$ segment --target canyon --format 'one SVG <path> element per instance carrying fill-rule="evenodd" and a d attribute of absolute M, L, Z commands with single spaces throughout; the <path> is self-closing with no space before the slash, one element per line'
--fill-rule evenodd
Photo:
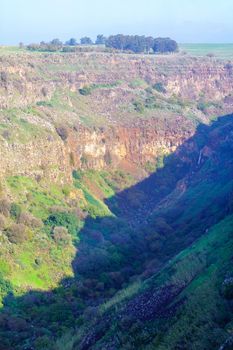
<path fill-rule="evenodd" d="M 147 57 L 128 55 L 82 53 L 61 55 L 32 54 L 5 56 L 1 57 L 0 73 L 1 71 L 0 95 L 1 117 L 5 123 L 1 130 L 1 175 L 14 174 L 47 177 L 54 181 L 70 181 L 72 170 L 77 168 L 104 169 L 109 167 L 118 168 L 137 174 L 138 179 L 146 176 L 145 165 L 150 164 L 156 167 L 156 159 L 175 151 L 178 146 L 194 135 L 197 122 L 209 123 L 213 116 L 227 114 L 231 109 L 233 84 L 232 79 L 233 69 L 231 63 L 211 58 L 201 59 L 183 56 Z M 35 135 L 30 135 L 30 130 L 26 139 L 20 139 L 20 129 L 33 128 L 38 129 Z M 90 96 L 81 96 L 80 92 L 83 87 L 92 87 Z M 59 128 L 67 135 L 60 137 L 56 132 Z M 135 100 L 144 111 L 138 111 Z M 13 118 L 16 113 L 21 123 Z M 162 90 L 156 89 L 156 84 Z"/>
<path fill-rule="evenodd" d="M 233 164 L 232 160 L 233 140 L 233 62 L 212 56 L 194 57 L 183 52 L 166 55 L 147 55 L 111 52 L 48 53 L 30 52 L 23 48 L 0 55 L 0 350 L 115 350 L 119 349 L 142 350 L 193 350 L 200 349 L 229 350 L 232 342 L 233 254 Z"/>

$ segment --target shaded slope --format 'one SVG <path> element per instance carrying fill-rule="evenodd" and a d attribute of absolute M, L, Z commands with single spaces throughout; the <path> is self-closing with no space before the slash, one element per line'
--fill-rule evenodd
<path fill-rule="evenodd" d="M 120 292 L 112 301 L 107 303 L 100 309 L 101 319 L 97 319 L 97 324 L 93 326 L 90 334 L 82 340 L 76 342 L 74 349 L 177 349 L 217 349 L 229 334 L 227 330 L 233 317 L 233 311 L 231 305 L 224 296 L 222 292 L 222 285 L 225 279 L 233 273 L 232 265 L 233 251 L 233 216 L 231 215 L 211 228 L 209 232 L 194 244 L 173 259 L 156 275 L 139 285 L 135 283 L 135 288 L 128 287 L 124 292 Z"/>
<path fill-rule="evenodd" d="M 196 141 L 202 141 L 199 145 L 190 140 L 196 147 L 191 149 L 191 157 L 187 158 L 186 145 L 178 151 L 178 165 L 184 158 L 188 163 L 188 168 L 179 167 L 182 179 L 172 179 L 170 186 L 170 194 L 167 196 L 162 193 L 158 199 L 153 191 L 161 173 L 165 177 L 172 172 L 168 160 L 165 167 L 156 174 L 122 193 L 118 196 L 119 204 L 123 203 L 125 218 L 128 213 L 130 221 L 139 214 L 142 219 L 140 233 L 145 240 L 140 241 L 136 233 L 135 238 L 137 245 L 134 256 L 143 264 L 141 270 L 144 277 L 156 275 L 147 281 L 130 286 L 100 308 L 101 319 L 97 318 L 97 325 L 84 340 L 77 340 L 75 349 L 112 349 L 117 348 L 144 349 L 147 342 L 154 344 L 152 349 L 194 349 L 198 348 L 209 349 L 216 349 L 229 334 L 223 329 L 232 318 L 230 305 L 221 295 L 221 286 L 225 278 L 232 274 L 231 261 L 233 257 L 232 223 L 233 164 L 232 160 L 233 130 L 232 117 L 227 117 L 213 124 L 211 128 L 204 128 L 204 132 L 196 136 Z M 130 192 L 135 193 L 135 189 L 141 191 L 145 196 L 142 206 L 148 205 L 148 198 L 152 199 L 153 207 L 148 206 L 144 214 L 140 207 L 130 206 L 127 199 Z M 158 273 L 161 263 L 196 240 L 200 235 L 204 235 L 199 241 L 169 262 L 165 269 Z M 146 211 L 153 211 L 148 224 L 143 227 Z M 106 312 L 109 304 L 113 309 Z M 95 274 L 99 270 L 95 265 Z M 171 316 L 172 322 L 167 321 Z M 150 322 L 147 326 L 143 322 Z"/>

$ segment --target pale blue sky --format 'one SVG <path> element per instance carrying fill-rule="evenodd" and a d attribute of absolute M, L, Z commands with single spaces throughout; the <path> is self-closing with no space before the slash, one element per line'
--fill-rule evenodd
<path fill-rule="evenodd" d="M 169 36 L 180 42 L 233 42 L 233 0 L 0 0 L 0 44 L 17 44 L 21 41 L 25 43 L 36 42 L 43 40 L 47 41 L 57 37 L 64 41 L 72 37 L 79 38 L 85 35 L 95 38 L 97 34 L 107 35 L 120 33 L 127 34 L 142 34 L 155 36 Z"/>

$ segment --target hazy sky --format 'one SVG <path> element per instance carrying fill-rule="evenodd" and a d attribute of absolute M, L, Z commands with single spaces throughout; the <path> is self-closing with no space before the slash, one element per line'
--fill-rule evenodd
<path fill-rule="evenodd" d="M 156 36 L 169 36 L 180 42 L 233 42 L 233 0 L 0 0 L 0 44 L 17 44 L 21 41 L 25 43 L 50 40 L 57 37 L 64 41 L 72 37 L 79 38 L 85 35 L 95 38 L 98 33 L 107 35 L 120 33 L 127 34 L 142 34 Z"/>

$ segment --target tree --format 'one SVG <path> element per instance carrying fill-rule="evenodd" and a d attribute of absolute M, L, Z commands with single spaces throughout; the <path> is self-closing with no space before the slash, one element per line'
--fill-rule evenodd
<path fill-rule="evenodd" d="M 107 38 L 105 37 L 103 36 L 105 35 L 100 34 L 98 35 L 97 36 L 95 43 L 97 45 L 104 45 L 106 42 Z"/>
<path fill-rule="evenodd" d="M 49 43 L 52 45 L 57 46 L 61 46 L 64 44 L 57 38 L 55 39 L 54 39 Z"/>
<path fill-rule="evenodd" d="M 161 53 L 176 52 L 178 49 L 178 44 L 173 40 L 169 38 L 156 38 L 154 42 L 154 44 L 153 48 L 155 53 Z"/>
<path fill-rule="evenodd" d="M 126 40 L 126 36 L 122 35 L 123 34 L 119 34 L 117 35 L 113 35 L 108 38 L 106 42 L 106 46 L 109 47 L 114 48 L 120 50 L 124 50 L 125 48 Z"/>
<path fill-rule="evenodd" d="M 66 45 L 71 46 L 76 46 L 77 44 L 77 40 L 74 38 L 69 39 L 66 43 Z"/>
<path fill-rule="evenodd" d="M 152 50 L 154 45 L 154 40 L 155 40 L 154 38 L 150 36 L 151 37 L 146 37 L 145 40 L 145 46 L 147 53 L 150 53 L 150 50 Z"/>
<path fill-rule="evenodd" d="M 149 53 L 152 49 L 156 52 L 173 52 L 177 51 L 178 47 L 177 43 L 169 38 L 159 38 L 155 39 L 152 37 L 139 36 L 137 35 L 134 36 L 118 34 L 119 35 L 113 35 L 109 37 L 106 41 L 106 46 L 120 50 L 126 50 L 138 53 L 146 52 Z"/>
<path fill-rule="evenodd" d="M 93 43 L 91 39 L 92 38 L 86 37 L 84 37 L 80 39 L 81 44 L 84 45 L 92 45 Z"/>

